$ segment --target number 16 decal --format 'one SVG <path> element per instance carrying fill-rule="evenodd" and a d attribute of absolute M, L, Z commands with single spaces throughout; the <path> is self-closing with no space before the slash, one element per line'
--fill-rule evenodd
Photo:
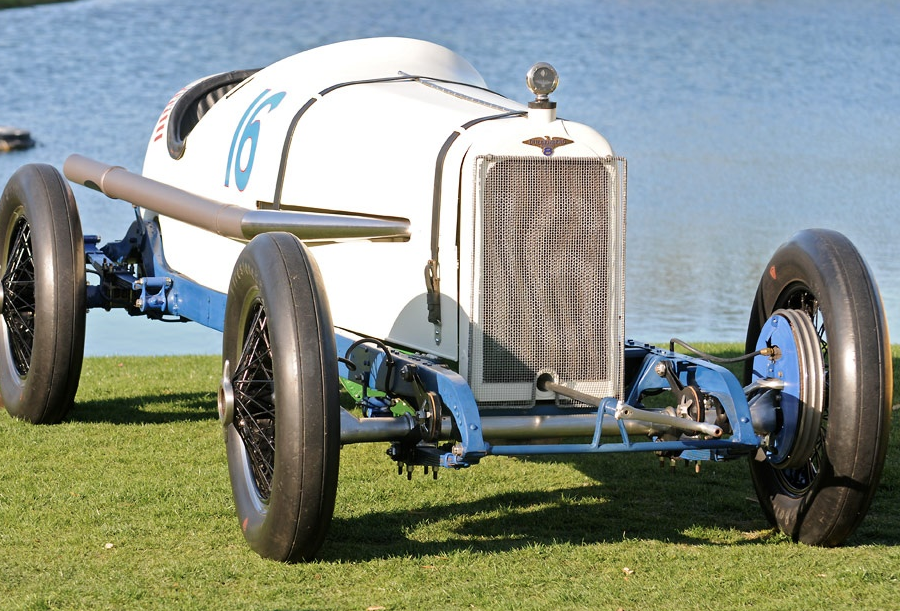
<path fill-rule="evenodd" d="M 225 187 L 229 186 L 233 174 L 235 184 L 240 191 L 244 190 L 248 183 L 253 166 L 260 129 L 260 120 L 257 115 L 264 109 L 268 109 L 268 113 L 275 109 L 285 96 L 285 92 L 276 93 L 266 98 L 271 90 L 266 88 L 253 102 L 247 109 L 236 128 L 234 134 L 228 156 L 225 181 Z M 249 151 L 245 151 L 245 147 L 249 145 Z"/>

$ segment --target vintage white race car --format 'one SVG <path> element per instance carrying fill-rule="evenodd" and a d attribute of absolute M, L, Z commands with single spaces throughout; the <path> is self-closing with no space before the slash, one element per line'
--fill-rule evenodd
<path fill-rule="evenodd" d="M 469 467 L 487 456 L 648 451 L 669 459 L 716 460 L 747 456 L 760 502 L 770 520 L 794 539 L 818 545 L 840 545 L 862 521 L 877 486 L 887 448 L 892 381 L 888 334 L 877 286 L 858 251 L 836 231 L 801 231 L 777 250 L 761 276 L 748 327 L 744 379 L 740 381 L 715 358 L 685 345 L 691 356 L 624 337 L 626 164 L 595 129 L 558 117 L 552 94 L 559 78 L 551 65 L 537 63 L 525 77 L 534 99 L 520 104 L 491 91 L 470 63 L 446 48 L 418 40 L 383 38 L 344 42 L 310 50 L 263 68 L 213 75 L 190 84 L 173 96 L 152 131 L 142 175 L 73 154 L 63 166 L 68 179 L 138 206 L 137 218 L 123 239 L 100 246 L 96 237 L 82 235 L 73 193 L 59 171 L 46 165 L 25 165 L 9 181 L 0 203 L 0 235 L 3 239 L 0 332 L 0 396 L 11 415 L 40 423 L 59 421 L 73 404 L 82 360 L 86 309 L 115 307 L 153 318 L 191 320 L 223 331 L 223 374 L 218 401 L 239 522 L 250 545 L 264 557 L 290 561 L 312 558 L 323 542 L 334 509 L 340 447 L 347 443 L 384 442 L 400 470 Z M 358 411 L 347 411 L 339 403 L 340 380 L 358 385 Z"/>

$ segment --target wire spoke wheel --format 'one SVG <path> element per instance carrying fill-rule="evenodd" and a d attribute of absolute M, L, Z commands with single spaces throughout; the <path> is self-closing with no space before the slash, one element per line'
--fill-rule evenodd
<path fill-rule="evenodd" d="M 34 264 L 31 243 L 31 230 L 26 218 L 19 218 L 15 224 L 5 272 L 2 278 L 3 303 L 2 314 L 6 322 L 9 336 L 9 344 L 16 369 L 20 376 L 27 376 L 30 366 L 34 340 L 35 290 Z"/>
<path fill-rule="evenodd" d="M 232 490 L 239 522 L 250 547 L 265 558 L 291 562 L 312 559 L 324 541 L 332 518 L 336 496 L 340 440 L 339 382 L 334 331 L 319 271 L 309 251 L 296 237 L 283 233 L 267 233 L 252 239 L 237 260 L 227 296 L 223 342 L 223 379 L 219 394 Z M 234 373 L 228 372 L 234 362 Z"/>
<path fill-rule="evenodd" d="M 74 403 L 83 359 L 86 307 L 86 292 L 84 242 L 75 200 L 68 183 L 54 167 L 42 164 L 30 164 L 22 167 L 10 178 L 0 198 L 0 360 L 0 398 L 9 415 L 36 423 L 55 423 L 62 419 Z"/>
<path fill-rule="evenodd" d="M 792 431 L 785 415 L 780 433 L 787 439 L 785 450 L 761 452 L 750 462 L 751 474 L 761 506 L 770 521 L 795 540 L 814 545 L 835 546 L 844 542 L 862 522 L 877 488 L 886 455 L 890 423 L 892 383 L 891 361 L 886 322 L 878 289 L 864 260 L 849 240 L 837 232 L 826 230 L 806 230 L 797 234 L 774 253 L 758 287 L 748 327 L 747 346 L 756 345 L 771 319 L 782 315 L 798 324 L 802 319 L 809 332 L 798 340 L 800 386 L 821 390 L 821 399 L 801 393 L 800 419 Z M 745 371 L 745 384 L 761 375 L 759 367 L 750 365 Z M 816 410 L 803 409 L 802 402 L 822 401 Z M 804 422 L 804 417 L 811 414 L 815 417 Z"/>
<path fill-rule="evenodd" d="M 260 499 L 266 502 L 269 498 L 274 470 L 275 452 L 275 424 L 274 383 L 270 345 L 267 328 L 267 318 L 261 303 L 257 303 L 253 309 L 252 320 L 233 380 L 235 411 L 235 426 L 249 455 L 250 464 Z"/>

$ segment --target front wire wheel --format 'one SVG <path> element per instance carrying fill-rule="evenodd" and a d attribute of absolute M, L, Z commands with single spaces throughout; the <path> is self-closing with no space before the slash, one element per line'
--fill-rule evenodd
<path fill-rule="evenodd" d="M 275 452 L 274 442 L 275 414 L 273 395 L 274 381 L 272 367 L 271 350 L 267 328 L 267 317 L 261 303 L 256 302 L 251 310 L 250 323 L 244 345 L 233 380 L 236 426 L 248 455 L 248 461 L 260 500 L 265 504 L 269 498 L 274 470 Z"/>
<path fill-rule="evenodd" d="M 86 292 L 84 242 L 75 199 L 64 177 L 52 165 L 30 164 L 22 167 L 11 177 L 0 198 L 0 343 L 0 400 L 10 415 L 35 423 L 56 423 L 63 419 L 73 404 L 79 381 L 83 358 L 86 308 Z"/>
<path fill-rule="evenodd" d="M 857 528 L 869 508 L 883 468 L 890 429 L 892 371 L 887 327 L 878 289 L 862 256 L 842 234 L 827 230 L 807 230 L 799 233 L 775 252 L 759 284 L 748 327 L 747 346 L 755 346 L 766 322 L 777 310 L 787 310 L 808 317 L 817 335 L 822 371 L 808 373 L 819 376 L 824 391 L 817 435 L 804 453 L 780 465 L 760 452 L 750 463 L 753 482 L 763 510 L 770 521 L 795 540 L 814 545 L 831 546 L 841 545 Z M 754 381 L 753 366 L 745 368 L 745 384 Z"/>
<path fill-rule="evenodd" d="M 319 271 L 305 246 L 293 235 L 278 233 L 263 234 L 250 242 L 237 261 L 228 294 L 223 341 L 224 377 L 220 398 L 232 488 L 240 524 L 249 545 L 263 557 L 289 562 L 312 559 L 324 540 L 333 514 L 336 492 L 340 443 L 337 359 L 333 328 Z"/>
<path fill-rule="evenodd" d="M 30 368 L 34 339 L 35 289 L 35 275 L 30 226 L 24 217 L 20 217 L 14 222 L 5 268 L 0 285 L 3 297 L 1 313 L 6 324 L 8 335 L 8 344 L 13 365 L 20 376 L 27 376 Z"/>

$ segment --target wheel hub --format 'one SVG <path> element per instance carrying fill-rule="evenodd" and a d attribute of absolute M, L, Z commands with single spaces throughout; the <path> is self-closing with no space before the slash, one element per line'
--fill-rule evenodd
<path fill-rule="evenodd" d="M 753 363 L 754 379 L 777 379 L 785 385 L 775 402 L 776 408 L 780 410 L 780 428 L 769 436 L 766 451 L 769 463 L 780 469 L 795 469 L 805 464 L 814 451 L 820 428 L 825 399 L 825 377 L 822 351 L 818 336 L 811 320 L 800 310 L 781 309 L 773 313 L 761 330 L 756 349 L 777 346 L 781 352 L 771 357 L 756 356 Z"/>
<path fill-rule="evenodd" d="M 234 391 L 231 378 L 231 367 L 230 363 L 226 358 L 223 368 L 223 374 L 218 391 L 217 404 L 220 422 L 226 429 L 234 420 Z"/>

